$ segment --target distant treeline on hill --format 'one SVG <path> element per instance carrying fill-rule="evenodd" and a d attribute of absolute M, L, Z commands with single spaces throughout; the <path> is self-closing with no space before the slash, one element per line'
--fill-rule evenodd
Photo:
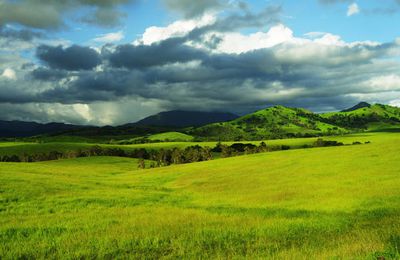
<path fill-rule="evenodd" d="M 99 156 L 109 156 L 135 158 L 145 160 L 152 160 L 151 167 L 156 167 L 167 166 L 173 164 L 181 164 L 195 162 L 205 161 L 213 159 L 213 154 L 218 154 L 223 158 L 241 155 L 291 149 L 291 147 L 286 145 L 272 146 L 268 146 L 264 141 L 257 145 L 246 143 L 235 143 L 231 145 L 226 145 L 219 142 L 214 148 L 204 147 L 197 145 L 184 148 L 178 148 L 154 150 L 148 150 L 143 148 L 127 151 L 120 148 L 106 148 L 96 145 L 86 149 L 79 149 L 75 151 L 69 151 L 63 152 L 57 151 L 53 151 L 46 153 L 15 155 L 4 155 L 0 157 L 0 162 L 36 162 L 63 159 L 68 159 L 84 157 Z M 329 141 L 319 138 L 311 145 L 305 145 L 301 148 L 323 147 L 330 146 L 340 146 L 345 144 L 335 141 Z M 362 144 L 357 141 L 352 144 Z M 145 165 L 141 161 L 140 166 Z"/>

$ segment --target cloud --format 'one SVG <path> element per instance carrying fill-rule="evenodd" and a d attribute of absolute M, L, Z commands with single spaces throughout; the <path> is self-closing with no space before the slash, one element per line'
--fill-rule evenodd
<path fill-rule="evenodd" d="M 216 20 L 216 16 L 214 15 L 206 14 L 199 18 L 190 19 L 186 20 L 180 20 L 176 21 L 165 27 L 160 27 L 152 26 L 146 29 L 144 33 L 140 39 L 134 42 L 135 45 L 143 44 L 148 45 L 165 40 L 169 38 L 176 37 L 181 37 L 186 35 L 190 32 L 197 28 L 200 28 L 209 25 L 214 24 Z"/>
<path fill-rule="evenodd" d="M 54 47 L 45 45 L 42 45 L 37 48 L 36 56 L 42 61 L 52 68 L 70 70 L 88 70 L 92 69 L 101 63 L 101 60 L 99 55 L 96 51 L 91 48 L 74 45 L 70 47 L 64 48 L 61 46 Z"/>
<path fill-rule="evenodd" d="M 360 13 L 360 9 L 357 3 L 352 3 L 352 4 L 348 6 L 347 15 L 348 16 L 352 16 L 357 14 Z"/>
<path fill-rule="evenodd" d="M 3 72 L 0 77 L 11 80 L 16 80 L 17 78 L 16 74 L 14 70 L 9 68 L 6 68 Z"/>
<path fill-rule="evenodd" d="M 94 42 L 105 43 L 112 43 L 121 41 L 125 36 L 123 31 L 119 31 L 117 32 L 111 33 L 99 35 L 99 36 L 93 39 Z"/>
<path fill-rule="evenodd" d="M 74 11 L 81 9 L 87 11 L 83 17 L 82 20 L 92 24 L 103 26 L 112 26 L 118 23 L 123 14 L 117 9 L 118 6 L 129 3 L 136 2 L 136 0 L 111 0 L 107 1 L 101 0 L 72 0 L 64 1 L 42 0 L 28 0 L 20 1 L 4 0 L 0 2 L 0 26 L 11 23 L 15 23 L 33 28 L 44 29 L 59 29 L 66 26 L 65 19 L 68 16 L 73 15 Z"/>
<path fill-rule="evenodd" d="M 212 10 L 217 10 L 228 5 L 228 1 L 224 0 L 204 0 L 200 1 L 184 0 L 163 0 L 166 7 L 173 11 L 181 13 L 185 18 L 190 18 L 202 16 L 205 13 Z"/>
<path fill-rule="evenodd" d="M 386 1 L 376 1 L 377 3 L 375 7 L 367 8 L 363 8 L 363 13 L 367 15 L 392 15 L 400 11 L 400 0 L 388 0 Z M 360 9 L 357 3 L 354 3 L 354 0 L 317 0 L 322 4 L 328 5 L 337 4 L 343 4 L 347 3 L 349 4 L 347 14 L 347 16 L 351 16 L 360 13 Z"/>
<path fill-rule="evenodd" d="M 120 125 L 129 122 L 135 122 L 147 116 L 157 113 L 163 109 L 161 106 L 162 101 L 154 100 L 146 100 L 139 98 L 124 98 L 124 99 L 107 102 L 94 102 L 90 104 L 79 104 L 43 103 L 26 103 L 20 104 L 0 103 L 0 110 L 8 112 L 2 114 L 2 120 L 9 120 L 32 121 L 48 123 L 49 122 L 59 122 L 76 124 L 95 125 Z"/>
<path fill-rule="evenodd" d="M 21 29 L 19 30 L 3 26 L 0 26 L 0 38 L 6 38 L 14 40 L 31 41 L 36 38 L 40 38 L 44 37 L 43 33 L 25 29 Z"/>
<path fill-rule="evenodd" d="M 36 52 L 41 64 L 29 64 L 27 59 L 10 56 L 0 56 L 0 73 L 10 67 L 18 76 L 14 81 L 0 76 L 0 108 L 17 119 L 31 118 L 44 121 L 52 120 L 78 123 L 103 124 L 119 124 L 133 121 L 149 114 L 169 109 L 224 110 L 239 113 L 245 113 L 276 104 L 304 107 L 317 111 L 338 110 L 365 99 L 388 103 L 400 99 L 399 81 L 400 77 L 400 42 L 396 40 L 387 43 L 369 42 L 347 42 L 338 35 L 322 32 L 312 32 L 300 37 L 288 27 L 279 22 L 280 7 L 270 7 L 253 14 L 247 10 L 221 15 L 207 15 L 175 22 L 167 26 L 148 29 L 141 38 L 131 44 L 106 44 L 98 51 L 88 47 L 74 45 L 68 47 L 41 45 Z M 242 28 L 251 28 L 252 33 L 244 33 Z M 258 29 L 269 27 L 265 31 Z"/>
<path fill-rule="evenodd" d="M 326 35 L 322 35 L 318 38 L 311 40 L 303 38 L 297 38 L 292 35 L 282 42 L 260 48 L 256 46 L 248 51 L 237 53 L 222 50 L 214 51 L 184 45 L 181 38 L 172 38 L 157 44 L 146 46 L 120 45 L 110 57 L 110 66 L 100 71 L 84 71 L 68 75 L 62 80 L 56 79 L 51 85 L 62 82 L 62 86 L 45 90 L 35 95 L 37 101 L 46 100 L 55 102 L 84 103 L 98 101 L 110 101 L 129 96 L 138 96 L 142 98 L 164 100 L 169 106 L 203 109 L 219 109 L 224 106 L 230 105 L 242 110 L 278 103 L 286 103 L 304 98 L 325 98 L 332 96 L 377 91 L 370 80 L 375 77 L 376 71 L 392 75 L 399 67 L 398 63 L 375 62 L 376 59 L 385 59 L 398 46 L 394 43 L 384 44 L 368 43 L 346 43 L 335 37 L 334 41 L 323 40 Z M 380 89 L 384 91 L 394 90 L 390 85 L 388 89 Z M 146 59 L 150 53 L 154 56 Z"/>
<path fill-rule="evenodd" d="M 25 29 L 17 29 L 13 27 L 9 26 L 0 26 L 0 51 L 5 52 L 12 52 L 23 51 L 35 48 L 35 42 L 41 40 L 45 40 L 45 35 L 41 32 L 33 30 Z"/>
<path fill-rule="evenodd" d="M 31 73 L 34 79 L 45 81 L 55 81 L 60 80 L 67 77 L 68 76 L 68 72 L 63 70 L 56 69 L 40 68 L 36 68 L 38 69 L 34 69 Z"/>
<path fill-rule="evenodd" d="M 112 66 L 120 68 L 141 69 L 154 66 L 159 66 L 171 63 L 182 62 L 186 62 L 203 58 L 204 54 L 203 51 L 195 49 L 189 46 L 183 45 L 183 38 L 172 38 L 150 45 L 142 45 L 136 46 L 128 44 L 118 46 L 114 52 L 110 54 L 108 58 Z"/>

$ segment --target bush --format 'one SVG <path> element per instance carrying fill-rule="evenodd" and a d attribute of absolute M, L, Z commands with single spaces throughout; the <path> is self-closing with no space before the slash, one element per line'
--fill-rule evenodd
<path fill-rule="evenodd" d="M 342 142 L 326 140 L 321 139 L 323 138 L 318 138 L 316 142 L 314 142 L 314 147 L 321 147 L 336 146 L 340 146 L 345 145 Z"/>

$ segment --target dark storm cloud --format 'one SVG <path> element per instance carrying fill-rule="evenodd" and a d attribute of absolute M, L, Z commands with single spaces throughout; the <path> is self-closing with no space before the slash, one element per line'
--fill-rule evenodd
<path fill-rule="evenodd" d="M 0 14 L 0 26 L 9 23 L 15 23 L 29 27 L 43 29 L 58 29 L 65 26 L 64 18 L 73 11 L 82 8 L 95 9 L 90 13 L 84 17 L 94 17 L 87 22 L 108 26 L 117 24 L 120 17 L 122 17 L 117 9 L 118 5 L 136 2 L 136 0 L 56 0 L 5 0 L 1 3 Z"/>
<path fill-rule="evenodd" d="M 38 58 L 52 68 L 70 70 L 88 70 L 92 69 L 101 63 L 101 59 L 99 54 L 94 50 L 88 47 L 83 47 L 76 45 L 70 47 L 64 48 L 61 46 L 55 47 L 44 45 L 42 45 L 37 48 L 36 54 Z"/>
<path fill-rule="evenodd" d="M 190 105 L 205 109 L 207 106 L 237 105 L 238 109 L 248 106 L 255 107 L 267 103 L 282 103 L 305 98 L 314 99 L 358 93 L 369 93 L 380 90 L 371 90 L 361 85 L 356 84 L 381 73 L 395 73 L 399 66 L 387 66 L 383 64 L 372 64 L 373 59 L 386 57 L 391 50 L 396 47 L 395 43 L 372 46 L 361 46 L 345 47 L 312 45 L 306 46 L 314 49 L 314 53 L 298 58 L 285 57 L 277 54 L 294 52 L 301 56 L 302 46 L 283 45 L 268 49 L 261 49 L 239 54 L 217 54 L 209 53 L 184 45 L 184 55 L 179 55 L 183 42 L 166 40 L 169 49 L 166 55 L 150 62 L 141 63 L 149 53 L 131 51 L 136 46 L 131 46 L 126 53 L 116 49 L 114 58 L 127 57 L 124 61 L 118 60 L 117 68 L 108 67 L 103 71 L 81 71 L 73 74 L 77 79 L 68 81 L 69 74 L 65 74 L 62 86 L 49 89 L 35 95 L 34 100 L 67 103 L 103 101 L 110 101 L 123 97 L 133 95 L 145 98 L 167 100 L 179 106 Z M 34 72 L 34 77 L 55 81 L 52 85 L 57 84 L 59 76 L 63 76 L 62 72 L 41 69 Z M 197 65 L 185 65 L 186 61 L 196 60 Z M 168 53 L 179 53 L 176 57 Z M 197 99 L 203 102 L 193 102 Z M 157 48 L 164 45 L 160 43 Z"/>
<path fill-rule="evenodd" d="M 184 45 L 182 39 L 184 38 L 173 38 L 161 42 L 150 45 L 151 46 L 143 45 L 135 46 L 130 44 L 118 46 L 115 51 L 109 55 L 109 59 L 112 66 L 119 67 L 142 69 L 147 67 L 158 66 L 170 63 L 181 62 L 187 62 L 192 60 L 201 59 L 206 56 L 204 52 L 194 48 Z"/>
<path fill-rule="evenodd" d="M 52 69 L 42 68 L 38 68 L 34 70 L 33 69 L 32 74 L 33 78 L 38 80 L 47 81 L 56 81 L 66 77 L 68 74 L 66 71 L 62 70 Z"/>

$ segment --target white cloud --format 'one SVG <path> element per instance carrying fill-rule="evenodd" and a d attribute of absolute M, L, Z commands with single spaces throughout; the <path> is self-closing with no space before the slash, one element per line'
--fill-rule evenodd
<path fill-rule="evenodd" d="M 393 106 L 400 107 L 400 99 L 395 99 L 397 100 L 393 100 L 389 102 L 389 105 Z"/>
<path fill-rule="evenodd" d="M 352 42 L 348 43 L 342 40 L 340 36 L 329 33 L 321 32 L 311 32 L 304 35 L 304 37 L 296 37 L 291 29 L 284 25 L 280 24 L 270 28 L 268 32 L 258 32 L 247 35 L 238 32 L 218 33 L 210 33 L 206 35 L 203 42 L 194 44 L 190 43 L 192 46 L 209 50 L 215 52 L 233 54 L 238 54 L 259 49 L 272 48 L 277 47 L 280 45 L 290 45 L 288 49 L 297 52 L 290 54 L 294 57 L 303 56 L 312 52 L 312 56 L 319 53 L 330 50 L 334 50 L 334 47 L 374 46 L 380 45 L 379 43 L 370 41 L 356 42 Z M 216 36 L 221 40 L 213 50 L 206 43 Z"/>
<path fill-rule="evenodd" d="M 248 35 L 244 35 L 240 33 L 225 33 L 215 34 L 223 40 L 219 44 L 217 50 L 224 53 L 234 53 L 238 54 L 258 49 L 269 48 L 282 43 L 287 42 L 291 42 L 297 40 L 293 37 L 293 33 L 291 29 L 283 25 L 279 25 L 272 27 L 267 33 L 259 32 Z"/>
<path fill-rule="evenodd" d="M 8 68 L 6 68 L 1 75 L 2 78 L 5 78 L 11 80 L 16 80 L 17 78 L 16 72 L 12 69 Z"/>
<path fill-rule="evenodd" d="M 85 122 L 89 122 L 93 120 L 89 106 L 86 104 L 76 104 L 72 105 L 73 110 L 79 115 L 87 121 Z"/>
<path fill-rule="evenodd" d="M 184 20 L 180 20 L 173 23 L 165 27 L 159 27 L 153 26 L 146 29 L 141 39 L 134 42 L 134 44 L 142 44 L 149 45 L 153 43 L 157 42 L 173 37 L 177 37 L 182 36 L 188 33 L 194 29 L 198 28 L 214 23 L 216 19 L 216 16 L 212 14 L 207 14 L 197 19 Z"/>
<path fill-rule="evenodd" d="M 367 81 L 367 84 L 372 91 L 394 91 L 392 90 L 400 91 L 400 76 L 398 75 L 392 74 L 390 75 L 386 75 L 374 77 Z"/>
<path fill-rule="evenodd" d="M 93 41 L 103 43 L 109 43 L 118 42 L 122 40 L 125 36 L 123 31 L 120 31 L 112 33 L 98 35 L 98 37 L 93 39 Z"/>
<path fill-rule="evenodd" d="M 348 6 L 347 15 L 348 17 L 349 15 L 349 17 L 357 14 L 360 13 L 360 9 L 357 3 L 352 3 L 352 4 Z"/>

